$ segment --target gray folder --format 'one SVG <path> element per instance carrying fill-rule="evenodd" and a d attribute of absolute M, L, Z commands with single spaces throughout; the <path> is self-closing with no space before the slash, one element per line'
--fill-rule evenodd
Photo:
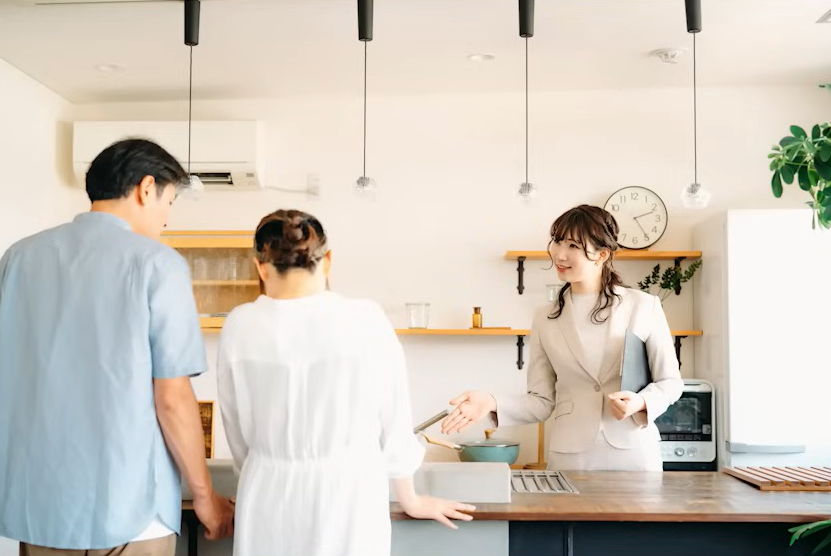
<path fill-rule="evenodd" d="M 646 345 L 640 338 L 628 329 L 626 331 L 621 366 L 621 391 L 627 390 L 637 393 L 652 382 L 652 375 L 649 366 Z"/>

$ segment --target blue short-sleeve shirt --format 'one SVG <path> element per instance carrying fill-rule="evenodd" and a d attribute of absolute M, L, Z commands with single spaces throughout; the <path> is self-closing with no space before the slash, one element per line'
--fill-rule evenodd
<path fill-rule="evenodd" d="M 179 531 L 181 511 L 180 477 L 163 439 L 154 408 L 153 379 L 198 375 L 208 368 L 187 263 L 174 249 L 134 233 L 126 221 L 107 213 L 91 212 L 78 215 L 72 222 L 23 239 L 11 247 L 0 260 L 0 535 L 35 545 L 67 549 L 103 549 L 129 542 L 157 517 L 172 530 Z"/>

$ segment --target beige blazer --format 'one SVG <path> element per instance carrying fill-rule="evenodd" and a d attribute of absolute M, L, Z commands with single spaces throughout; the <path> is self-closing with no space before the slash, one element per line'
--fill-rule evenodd
<path fill-rule="evenodd" d="M 566 295 L 566 301 L 561 317 L 549 320 L 554 307 L 549 303 L 535 314 L 531 332 L 527 395 L 496 395 L 497 405 L 496 423 L 500 426 L 534 423 L 547 420 L 553 412 L 554 420 L 549 433 L 549 450 L 567 453 L 583 452 L 593 446 L 601 426 L 610 444 L 620 449 L 634 449 L 644 444 L 660 441 L 660 435 L 653 421 L 680 397 L 683 385 L 669 327 L 659 299 L 655 296 L 627 288 L 616 288 L 622 298 L 614 301 L 609 319 L 609 336 L 604 346 L 596 346 L 604 351 L 600 373 L 592 374 L 587 369 L 585 354 L 573 321 L 570 296 Z M 620 421 L 615 419 L 609 407 L 608 395 L 620 390 L 620 369 L 625 332 L 628 328 L 645 341 L 653 382 L 640 391 L 647 405 L 646 417 L 641 413 Z"/>

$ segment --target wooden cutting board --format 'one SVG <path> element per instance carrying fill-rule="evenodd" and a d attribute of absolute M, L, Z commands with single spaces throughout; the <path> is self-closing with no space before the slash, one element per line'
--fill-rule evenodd
<path fill-rule="evenodd" d="M 746 482 L 764 491 L 831 491 L 831 467 L 724 467 L 721 471 Z"/>

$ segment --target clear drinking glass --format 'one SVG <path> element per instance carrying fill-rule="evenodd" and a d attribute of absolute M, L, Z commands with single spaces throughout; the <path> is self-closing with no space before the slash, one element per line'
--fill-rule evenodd
<path fill-rule="evenodd" d="M 427 328 L 429 320 L 430 303 L 406 303 L 406 308 L 409 328 L 422 329 Z"/>

